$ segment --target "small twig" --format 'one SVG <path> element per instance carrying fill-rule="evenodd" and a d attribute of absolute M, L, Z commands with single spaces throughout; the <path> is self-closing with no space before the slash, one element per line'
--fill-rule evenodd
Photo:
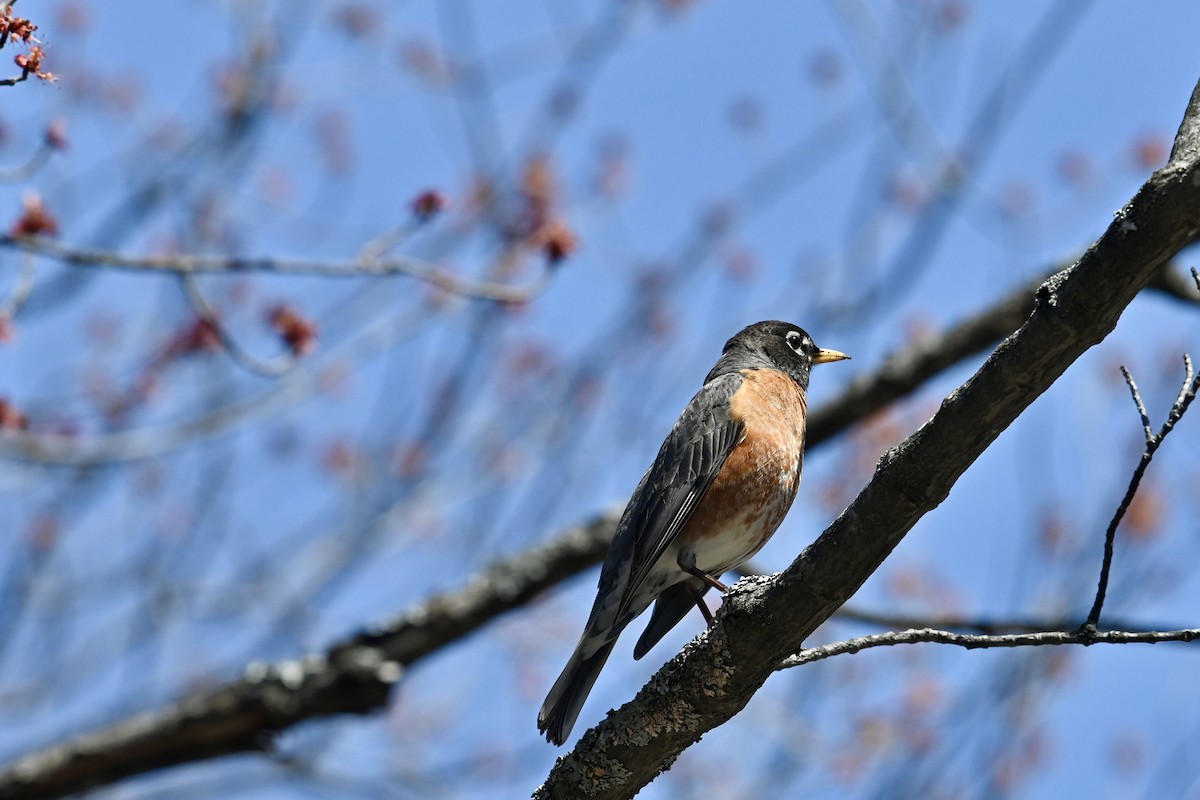
<path fill-rule="evenodd" d="M 49 160 L 55 148 L 43 141 L 24 163 L 11 168 L 0 168 L 0 182 L 7 183 L 14 183 L 28 179 L 38 172 Z"/>
<path fill-rule="evenodd" d="M 777 669 L 782 670 L 845 654 L 850 654 L 877 647 L 924 643 L 941 643 L 972 649 L 1033 646 L 1088 645 L 1097 643 L 1120 644 L 1138 643 L 1189 642 L 1200 640 L 1200 629 L 1188 629 L 1169 631 L 1055 631 L 1000 635 L 965 634 L 929 628 L 924 628 L 870 635 L 803 650 L 782 662 Z"/>
<path fill-rule="evenodd" d="M 1145 440 L 1148 442 L 1152 441 L 1154 437 L 1149 417 L 1138 388 L 1129 370 L 1124 365 L 1120 365 L 1120 370 L 1129 388 L 1142 422 Z"/>
<path fill-rule="evenodd" d="M 285 375 L 295 367 L 299 361 L 295 354 L 284 354 L 272 360 L 261 359 L 247 351 L 230 333 L 215 310 L 203 295 L 195 276 L 186 272 L 181 277 L 186 296 L 200 319 L 208 323 L 219 339 L 222 347 L 238 365 L 251 372 L 261 376 L 275 378 Z"/>
<path fill-rule="evenodd" d="M 371 239 L 360 249 L 358 262 L 364 264 L 375 264 L 396 246 L 411 236 L 420 226 L 420 221 L 408 221 L 382 232 Z"/>
<path fill-rule="evenodd" d="M 1094 603 L 1080 631 L 1095 636 L 1107 591 L 1113 555 L 1116 529 L 1134 498 L 1144 474 L 1159 446 L 1185 412 L 1200 388 L 1200 380 L 1195 375 L 1190 357 L 1184 353 L 1185 376 L 1181 389 L 1163 425 L 1157 435 L 1153 432 L 1143 400 L 1130 372 L 1123 366 L 1120 366 L 1142 421 L 1146 445 L 1123 498 L 1106 531 L 1102 565 Z"/>
<path fill-rule="evenodd" d="M 31 294 L 35 283 L 36 271 L 36 257 L 29 254 L 23 254 L 20 259 L 19 272 L 8 294 L 0 299 L 0 317 L 13 318 L 28 299 Z"/>
<path fill-rule="evenodd" d="M 1159 435 L 1160 440 L 1169 432 L 1184 414 L 1200 388 L 1200 381 L 1196 378 L 1193 365 L 1189 355 L 1185 353 L 1183 357 L 1185 369 L 1185 379 L 1169 414 L 1167 421 Z"/>
<path fill-rule="evenodd" d="M 999 635 L 1055 632 L 1072 629 L 1075 625 L 1074 621 L 1065 617 L 1001 617 L 969 616 L 950 614 L 914 614 L 892 613 L 846 606 L 842 606 L 830 619 L 845 624 L 876 627 L 893 632 L 899 630 L 932 628 L 960 633 Z M 1109 618 L 1108 623 L 1113 629 L 1128 630 L 1176 630 L 1182 626 L 1171 624 L 1152 625 L 1143 620 L 1130 618 L 1114 619 Z"/>

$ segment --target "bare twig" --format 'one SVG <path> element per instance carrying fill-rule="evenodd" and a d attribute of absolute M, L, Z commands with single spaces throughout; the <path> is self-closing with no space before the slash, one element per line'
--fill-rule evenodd
<path fill-rule="evenodd" d="M 33 289 L 36 275 L 36 258 L 25 253 L 20 259 L 19 271 L 7 295 L 0 299 L 0 317 L 6 317 L 12 319 L 28 299 Z"/>
<path fill-rule="evenodd" d="M 202 273 L 227 274 L 254 272 L 339 278 L 403 275 L 429 283 L 451 294 L 504 303 L 521 303 L 533 299 L 548 286 L 555 271 L 548 266 L 539 278 L 525 285 L 519 285 L 459 278 L 441 266 L 410 256 L 374 259 L 369 252 L 356 261 L 190 255 L 132 256 L 113 251 L 69 246 L 45 237 L 0 235 L 0 246 L 22 250 L 75 266 L 88 267 L 104 267 L 158 273 L 198 274 Z"/>
<path fill-rule="evenodd" d="M 381 233 L 369 240 L 359 251 L 359 263 L 376 263 L 395 247 L 411 236 L 415 231 L 421 227 L 422 219 L 413 219 L 405 222 Z"/>
<path fill-rule="evenodd" d="M 295 353 L 286 353 L 269 360 L 259 358 L 245 349 L 228 330 L 215 310 L 204 296 L 198 284 L 195 274 L 185 273 L 180 277 L 187 298 L 199 318 L 208 324 L 215 333 L 222 347 L 234 362 L 251 373 L 265 377 L 278 378 L 293 370 L 300 360 Z"/>
<path fill-rule="evenodd" d="M 1200 640 L 1200 629 L 1188 629 L 1165 631 L 1135 631 L 1113 630 L 1098 632 L 1059 630 L 1000 635 L 967 634 L 931 628 L 923 628 L 870 635 L 803 650 L 781 663 L 777 669 L 783 670 L 841 655 L 855 653 L 871 648 L 922 643 L 940 643 L 972 649 L 1024 647 L 1028 646 L 1089 645 L 1099 643 L 1115 644 L 1181 642 Z"/>
<path fill-rule="evenodd" d="M 1140 392 L 1129 370 L 1124 365 L 1120 365 L 1120 370 L 1129 388 L 1142 422 L 1145 440 L 1148 442 L 1152 441 L 1154 437 L 1147 411 L 1140 395 Z"/>
<path fill-rule="evenodd" d="M 834 614 L 833 619 L 843 623 L 886 628 L 893 632 L 898 630 L 934 628 L 962 633 L 993 635 L 1039 633 L 1070 630 L 1076 627 L 1076 621 L 1063 617 L 1049 618 L 1027 617 L 1000 617 L 888 613 L 844 605 Z M 1170 624 L 1147 624 L 1146 620 L 1123 619 L 1108 621 L 1114 630 L 1166 630 L 1177 629 L 1181 626 Z"/>
<path fill-rule="evenodd" d="M 0 182 L 7 183 L 13 183 L 29 179 L 48 162 L 54 149 L 44 139 L 26 161 L 13 167 L 5 168 L 0 168 Z M 0 85 L 12 85 L 7 83 L 0 82 Z"/>
<path fill-rule="evenodd" d="M 1102 565 L 1094 603 L 1081 629 L 1084 633 L 1095 634 L 1106 596 L 1112 562 L 1116 530 L 1136 494 L 1143 476 L 1160 445 L 1186 411 L 1200 387 L 1200 378 L 1196 377 L 1190 357 L 1184 353 L 1185 377 L 1178 395 L 1163 425 L 1157 434 L 1153 432 L 1145 406 L 1133 377 L 1124 365 L 1120 368 L 1129 388 L 1142 422 L 1146 445 L 1123 498 L 1106 531 Z"/>

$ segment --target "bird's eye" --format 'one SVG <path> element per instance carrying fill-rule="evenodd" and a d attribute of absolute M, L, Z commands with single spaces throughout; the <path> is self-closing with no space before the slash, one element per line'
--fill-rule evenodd
<path fill-rule="evenodd" d="M 791 348 L 798 353 L 801 352 L 803 343 L 803 338 L 801 334 L 793 331 L 787 334 L 786 341 Z"/>

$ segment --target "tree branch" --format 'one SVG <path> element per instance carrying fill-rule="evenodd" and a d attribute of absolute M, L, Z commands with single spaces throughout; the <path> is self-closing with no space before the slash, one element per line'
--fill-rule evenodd
<path fill-rule="evenodd" d="M 242 678 L 171 705 L 26 756 L 0 772 L 0 800 L 60 797 L 154 770 L 234 753 L 268 749 L 273 734 L 307 720 L 339 714 L 372 712 L 386 706 L 390 689 L 407 669 L 422 658 L 471 633 L 507 611 L 525 605 L 548 588 L 592 565 L 607 546 L 620 511 L 600 515 L 547 544 L 536 547 L 482 570 L 465 588 L 430 598 L 387 623 L 333 645 L 323 653 L 275 664 L 250 664 Z"/>
<path fill-rule="evenodd" d="M 630 798 L 674 761 L 682 751 L 740 711 L 776 668 L 869 577 L 923 515 L 943 501 L 958 478 L 998 436 L 1083 353 L 1113 330 L 1124 308 L 1162 265 L 1193 240 L 1200 229 L 1200 170 L 1194 160 L 1175 156 L 1200 149 L 1200 142 L 1176 142 L 1171 163 L 1152 175 L 1076 265 L 1050 278 L 1036 291 L 1034 313 L 994 351 L 974 376 L 945 399 L 936 415 L 903 443 L 883 455 L 872 480 L 844 512 L 789 568 L 775 577 L 742 579 L 726 596 L 715 625 L 659 671 L 637 696 L 583 736 L 573 751 L 559 760 L 534 798 Z M 1177 137 L 1189 141 L 1200 135 L 1200 87 L 1198 83 Z"/>
<path fill-rule="evenodd" d="M 236 274 L 253 272 L 339 278 L 403 275 L 424 281 L 452 294 L 504 303 L 518 303 L 530 301 L 546 288 L 555 272 L 553 259 L 547 259 L 547 267 L 541 276 L 526 286 L 459 278 L 440 266 L 417 258 L 396 256 L 385 259 L 377 259 L 367 254 L 355 261 L 333 261 L 306 259 L 189 255 L 132 256 L 112 251 L 69 246 L 43 236 L 17 236 L 0 233 L 0 247 L 16 249 L 80 267 L 103 267 L 163 274 Z"/>
<path fill-rule="evenodd" d="M 836 398 L 809 414 L 807 428 L 809 446 L 825 440 L 911 393 L 936 375 L 987 349 L 1019 327 L 1034 309 L 1034 296 L 1039 287 L 1061 270 L 1061 266 L 1037 281 L 1018 288 L 995 304 L 938 335 L 928 336 L 889 356 L 878 368 L 855 379 Z M 1146 287 L 1179 301 L 1200 306 L 1200 293 L 1169 263 L 1163 263 Z"/>
<path fill-rule="evenodd" d="M 1093 605 L 1081 630 L 1095 634 L 1106 596 L 1114 550 L 1115 535 L 1120 522 L 1133 500 L 1145 472 L 1161 444 L 1184 414 L 1200 388 L 1200 377 L 1196 377 L 1190 357 L 1184 353 L 1185 376 L 1179 393 L 1163 425 L 1157 435 L 1153 432 L 1147 411 L 1134 379 L 1126 367 L 1120 368 L 1128 386 L 1141 420 L 1145 441 L 1145 448 L 1124 495 L 1106 531 L 1102 563 L 1097 589 Z"/>
<path fill-rule="evenodd" d="M 270 359 L 261 358 L 251 353 L 239 343 L 222 321 L 219 315 L 205 297 L 194 274 L 186 273 L 180 277 L 185 296 L 199 319 L 205 323 L 218 339 L 221 347 L 234 363 L 251 373 L 261 377 L 276 378 L 282 377 L 295 368 L 300 361 L 298 354 L 294 350 Z"/>
<path fill-rule="evenodd" d="M 803 650 L 780 664 L 778 670 L 795 667 L 840 655 L 855 653 L 877 647 L 924 643 L 936 643 L 959 646 L 968 649 L 1007 648 L 1028 646 L 1087 645 L 1102 643 L 1114 644 L 1180 642 L 1186 643 L 1200 639 L 1200 629 L 1188 629 L 1165 631 L 1137 631 L 1111 630 L 1099 632 L 1056 630 L 1001 635 L 967 634 L 931 628 L 921 628 L 870 635 Z"/>
<path fill-rule="evenodd" d="M 1040 633 L 1071 630 L 1076 627 L 1076 621 L 1065 617 L 1053 618 L 1024 617 L 996 618 L 954 615 L 899 614 L 874 611 L 844 605 L 835 612 L 834 617 L 838 622 L 849 622 L 896 630 L 934 628 L 962 633 L 966 632 L 990 635 Z M 1109 620 L 1113 630 L 1168 630 L 1179 629 L 1178 625 L 1147 625 L 1144 620 Z"/>

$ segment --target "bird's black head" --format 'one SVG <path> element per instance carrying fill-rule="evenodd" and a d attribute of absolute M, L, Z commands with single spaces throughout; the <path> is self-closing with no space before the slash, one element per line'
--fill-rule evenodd
<path fill-rule="evenodd" d="M 706 382 L 722 374 L 745 369 L 773 368 L 785 372 L 803 389 L 807 389 L 809 382 L 809 372 L 812 365 L 846 359 L 850 356 L 838 351 L 819 348 L 806 331 L 790 323 L 779 321 L 764 321 L 750 325 L 728 340 L 723 350 L 723 354 L 707 377 Z"/>

